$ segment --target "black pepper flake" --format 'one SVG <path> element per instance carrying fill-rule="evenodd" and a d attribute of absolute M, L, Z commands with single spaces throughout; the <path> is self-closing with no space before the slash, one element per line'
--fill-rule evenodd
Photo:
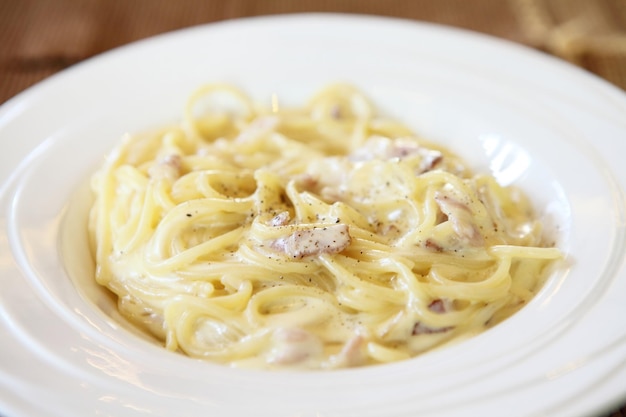
<path fill-rule="evenodd" d="M 192 214 L 191 213 L 187 213 L 186 216 L 188 217 L 192 217 Z"/>

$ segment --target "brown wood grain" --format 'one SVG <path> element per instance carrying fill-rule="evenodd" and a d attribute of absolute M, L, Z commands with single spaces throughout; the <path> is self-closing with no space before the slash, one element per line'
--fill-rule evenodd
<path fill-rule="evenodd" d="M 235 18 L 273 14 L 312 12 L 333 12 L 366 14 L 399 17 L 460 27 L 496 36 L 531 46 L 567 60 L 600 76 L 621 88 L 626 88 L 626 0 L 227 0 L 4 0 L 0 1 L 0 104 L 39 81 L 73 64 L 118 46 L 158 34 L 190 26 Z"/>

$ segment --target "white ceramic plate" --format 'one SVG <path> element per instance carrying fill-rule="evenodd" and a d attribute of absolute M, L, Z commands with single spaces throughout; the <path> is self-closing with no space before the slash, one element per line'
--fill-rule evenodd
<path fill-rule="evenodd" d="M 0 411 L 6 417 L 39 416 L 201 416 L 341 417 L 438 415 L 580 416 L 605 412 L 626 400 L 626 301 L 624 182 L 626 178 L 626 96 L 608 84 L 576 68 L 525 48 L 471 33 L 406 21 L 339 15 L 304 15 L 248 19 L 198 27 L 150 39 L 107 53 L 53 77 L 4 104 L 0 110 Z M 524 186 L 552 226 L 567 259 L 533 302 L 512 318 L 493 329 L 468 341 L 404 362 L 384 366 L 328 372 L 266 372 L 231 369 L 173 354 L 138 336 L 117 320 L 111 298 L 93 284 L 85 231 L 89 176 L 123 134 L 179 120 L 186 97 L 200 84 L 217 81 L 233 82 L 261 102 L 276 93 L 285 104 L 298 104 L 327 82 L 348 81 L 363 89 L 378 105 L 381 112 L 403 119 L 424 136 L 439 141 L 463 154 L 479 170 L 490 171 L 503 182 Z"/>

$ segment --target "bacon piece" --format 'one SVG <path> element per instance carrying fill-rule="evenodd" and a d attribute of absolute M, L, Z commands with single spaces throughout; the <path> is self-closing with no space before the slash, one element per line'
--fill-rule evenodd
<path fill-rule="evenodd" d="M 424 173 L 433 170 L 443 159 L 443 154 L 437 150 L 433 150 L 422 148 L 421 154 L 422 158 L 419 169 L 421 171 L 418 173 Z"/>
<path fill-rule="evenodd" d="M 365 362 L 366 358 L 365 350 L 367 342 L 366 338 L 363 335 L 357 334 L 349 339 L 338 354 L 336 358 L 339 365 L 349 367 L 362 365 Z"/>
<path fill-rule="evenodd" d="M 149 172 L 148 171 L 150 177 L 157 180 L 166 179 L 172 181 L 172 182 L 176 180 L 180 177 L 182 170 L 182 159 L 179 155 L 175 154 L 171 154 L 166 156 L 150 167 Z"/>
<path fill-rule="evenodd" d="M 337 224 L 323 227 L 315 227 L 310 229 L 298 230 L 287 236 L 272 241 L 270 245 L 273 249 L 280 251 L 295 259 L 300 259 L 309 256 L 323 254 L 332 254 L 341 252 L 350 245 L 351 239 L 348 226 L 344 224 Z"/>
<path fill-rule="evenodd" d="M 384 160 L 395 159 L 400 159 L 417 156 L 421 158 L 417 174 L 432 170 L 443 158 L 443 154 L 439 151 L 430 149 L 423 146 L 411 139 L 405 138 L 390 139 L 385 137 L 375 136 L 367 140 L 363 146 L 353 152 L 349 157 L 350 160 L 356 162 L 368 161 L 376 159 Z"/>
<path fill-rule="evenodd" d="M 280 328 L 274 331 L 272 338 L 274 345 L 267 359 L 269 363 L 284 365 L 292 365 L 301 363 L 308 359 L 319 355 L 323 350 L 322 343 L 318 337 L 311 333 L 303 329 L 297 328 Z"/>
<path fill-rule="evenodd" d="M 429 334 L 444 333 L 453 329 L 453 326 L 449 326 L 437 328 L 430 327 L 418 321 L 415 324 L 412 331 L 412 335 Z M 439 314 L 443 314 L 449 311 L 453 308 L 452 300 L 446 299 L 435 299 L 428 305 L 428 309 L 431 311 Z"/>
<path fill-rule="evenodd" d="M 428 305 L 428 309 L 433 312 L 438 313 L 440 314 L 445 313 L 453 309 L 453 301 L 448 299 L 435 299 Z"/>
<path fill-rule="evenodd" d="M 280 213 L 279 213 L 273 217 L 270 221 L 270 225 L 273 226 L 283 226 L 289 222 L 290 217 L 289 212 L 285 211 L 284 211 Z"/>
<path fill-rule="evenodd" d="M 435 250 L 437 252 L 443 252 L 444 248 L 432 239 L 427 239 L 424 244 L 425 247 L 431 249 Z"/>
<path fill-rule="evenodd" d="M 479 246 L 484 243 L 484 239 L 474 221 L 472 212 L 468 205 L 459 199 L 451 192 L 443 190 L 436 193 L 434 198 L 442 213 L 446 215 L 449 221 L 451 221 L 453 230 L 462 241 L 473 246 Z"/>
<path fill-rule="evenodd" d="M 316 192 L 318 188 L 319 184 L 319 179 L 314 177 L 310 174 L 303 174 L 297 178 L 297 182 L 299 189 L 304 190 L 302 191 Z"/>
<path fill-rule="evenodd" d="M 431 334 L 444 333 L 449 331 L 453 329 L 453 326 L 448 326 L 439 328 L 435 328 L 427 326 L 420 322 L 416 322 L 414 326 L 412 332 L 413 336 L 424 334 Z"/>
<path fill-rule="evenodd" d="M 352 171 L 353 167 L 352 163 L 346 159 L 341 157 L 327 157 L 320 160 L 314 160 L 307 168 L 307 172 L 301 175 L 297 179 L 297 185 L 300 190 L 310 192 L 316 194 L 329 204 L 341 200 L 341 187 L 347 181 L 348 173 Z"/>
<path fill-rule="evenodd" d="M 334 105 L 330 110 L 330 115 L 332 119 L 338 120 L 342 118 L 342 114 L 341 107 L 338 105 Z"/>

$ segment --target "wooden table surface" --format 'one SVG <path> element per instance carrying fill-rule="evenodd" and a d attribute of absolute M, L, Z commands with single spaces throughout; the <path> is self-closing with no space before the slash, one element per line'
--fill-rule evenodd
<path fill-rule="evenodd" d="M 305 12 L 336 12 L 391 16 L 450 25 L 488 34 L 520 43 L 564 59 L 601 77 L 620 88 L 626 89 L 626 0 L 0 0 L 0 104 L 47 77 L 85 59 L 124 44 L 161 33 L 199 24 L 251 16 Z M 626 405 L 605 416 L 615 417 L 626 416 Z"/>

